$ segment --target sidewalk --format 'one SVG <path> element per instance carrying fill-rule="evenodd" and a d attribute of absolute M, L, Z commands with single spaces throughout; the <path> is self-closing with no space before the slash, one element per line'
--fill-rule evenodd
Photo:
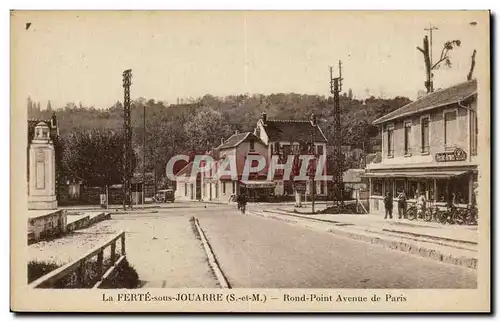
<path fill-rule="evenodd" d="M 294 207 L 285 207 L 269 209 L 257 205 L 249 208 L 249 212 L 263 217 L 281 220 L 289 223 L 301 225 L 310 229 L 331 233 L 338 236 L 380 245 L 384 247 L 409 253 L 419 256 L 457 265 L 473 268 L 477 267 L 478 236 L 476 227 L 472 226 L 444 225 L 438 223 L 411 221 L 402 219 L 384 220 L 382 216 L 370 214 L 362 215 L 302 214 L 293 212 Z"/>
<path fill-rule="evenodd" d="M 442 224 L 435 222 L 427 222 L 420 220 L 397 219 L 397 218 L 385 220 L 382 215 L 368 214 L 347 215 L 325 214 L 311 214 L 301 213 L 298 208 L 298 213 L 294 213 L 294 207 L 286 208 L 283 207 L 276 210 L 292 214 L 306 218 L 311 218 L 345 224 L 374 229 L 398 232 L 407 233 L 411 235 L 425 236 L 430 238 L 434 237 L 442 239 L 455 241 L 477 245 L 478 236 L 477 231 L 477 226 L 457 225 Z"/>

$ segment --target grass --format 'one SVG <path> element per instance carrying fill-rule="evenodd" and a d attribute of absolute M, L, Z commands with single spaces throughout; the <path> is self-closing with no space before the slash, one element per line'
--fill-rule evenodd
<path fill-rule="evenodd" d="M 140 281 L 136 271 L 125 259 L 114 271 L 110 277 L 105 282 L 101 284 L 101 288 L 138 288 Z M 84 283 L 80 284 L 77 279 L 77 274 L 75 272 L 59 280 L 54 284 L 53 288 L 62 289 L 92 288 L 101 278 L 97 271 L 97 261 L 87 261 L 85 265 L 85 274 Z M 59 265 L 54 262 L 46 262 L 30 261 L 28 264 L 28 284 L 58 268 L 63 265 Z M 102 274 L 112 265 L 108 259 L 104 261 Z"/>

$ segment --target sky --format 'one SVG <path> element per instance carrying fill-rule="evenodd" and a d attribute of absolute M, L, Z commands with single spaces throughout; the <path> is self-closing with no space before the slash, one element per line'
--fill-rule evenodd
<path fill-rule="evenodd" d="M 106 108 L 123 99 L 122 72 L 126 69 L 132 69 L 131 99 L 142 97 L 175 103 L 177 98 L 198 97 L 207 94 L 218 96 L 250 93 L 290 93 L 329 95 L 329 66 L 336 66 L 341 59 L 343 66 L 343 91 L 352 90 L 355 97 L 361 99 L 371 95 L 384 97 L 405 96 L 415 99 L 418 91 L 424 90 L 425 75 L 423 57 L 415 46 L 420 46 L 430 24 L 439 28 L 433 34 L 433 60 L 438 59 L 443 44 L 446 40 L 461 39 L 462 46 L 449 52 L 453 65 L 451 69 L 443 68 L 435 72 L 435 89 L 465 81 L 470 65 L 470 57 L 474 48 L 483 53 L 488 49 L 488 14 L 484 12 L 348 12 L 319 11 L 285 12 L 257 11 L 126 12 L 97 11 L 21 12 L 11 13 L 11 58 L 12 92 L 20 103 L 29 96 L 44 108 L 50 99 L 53 108 L 63 107 L 66 103 L 73 102 L 97 108 Z M 26 22 L 32 23 L 26 30 Z M 487 63 L 480 59 L 477 64 Z"/>

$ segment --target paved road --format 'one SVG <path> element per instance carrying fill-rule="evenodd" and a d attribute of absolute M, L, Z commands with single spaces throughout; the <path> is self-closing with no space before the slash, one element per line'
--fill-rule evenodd
<path fill-rule="evenodd" d="M 334 236 L 328 233 L 318 232 L 283 222 L 252 215 L 241 215 L 232 208 L 220 206 L 217 211 L 210 209 L 192 211 L 197 216 L 209 240 L 222 268 L 232 287 L 279 288 L 476 288 L 476 271 L 462 267 L 440 263 L 436 261 L 386 249 L 375 245 Z"/>

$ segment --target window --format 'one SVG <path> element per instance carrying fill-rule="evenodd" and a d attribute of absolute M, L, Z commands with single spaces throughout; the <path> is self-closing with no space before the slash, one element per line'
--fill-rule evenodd
<path fill-rule="evenodd" d="M 226 192 L 226 182 L 222 182 L 222 193 L 225 194 Z"/>
<path fill-rule="evenodd" d="M 393 157 L 394 155 L 394 128 L 392 125 L 388 125 L 390 126 L 387 126 L 387 156 L 389 157 Z"/>
<path fill-rule="evenodd" d="M 324 146 L 320 145 L 318 147 L 318 155 L 323 155 L 323 147 Z"/>
<path fill-rule="evenodd" d="M 323 188 L 325 188 L 324 183 L 322 180 L 320 183 L 320 194 L 324 195 L 323 194 L 325 193 L 325 189 Z"/>
<path fill-rule="evenodd" d="M 418 182 L 416 181 L 411 181 L 409 182 L 407 198 L 410 199 L 416 199 L 417 197 L 416 192 L 417 194 L 418 188 Z"/>
<path fill-rule="evenodd" d="M 470 111 L 471 125 L 470 135 L 471 137 L 471 155 L 477 155 L 478 138 L 477 115 L 476 111 Z"/>
<path fill-rule="evenodd" d="M 396 196 L 401 192 L 406 192 L 405 181 L 404 179 L 397 179 L 396 181 L 395 190 L 396 188 L 395 195 Z"/>
<path fill-rule="evenodd" d="M 404 154 L 407 156 L 411 155 L 411 121 L 408 121 L 404 123 Z"/>
<path fill-rule="evenodd" d="M 429 126 L 430 118 L 427 116 L 421 118 L 421 153 L 425 154 L 429 153 Z"/>
<path fill-rule="evenodd" d="M 457 116 L 457 110 L 451 110 L 453 111 L 444 112 L 444 141 L 445 147 L 451 147 L 455 145 L 453 143 L 457 135 L 456 130 L 457 122 L 456 124 Z"/>
<path fill-rule="evenodd" d="M 255 149 L 255 141 L 251 140 L 250 143 L 250 151 L 254 151 Z"/>
<path fill-rule="evenodd" d="M 187 196 L 188 194 L 187 187 L 188 189 L 187 184 L 188 183 L 184 183 L 184 195 Z"/>
<path fill-rule="evenodd" d="M 382 194 L 382 180 L 378 179 L 374 179 L 373 181 L 372 179 L 372 195 L 376 195 L 381 196 Z"/>
<path fill-rule="evenodd" d="M 293 195 L 293 181 L 291 180 L 287 180 L 285 181 L 284 182 L 284 193 L 287 195 Z"/>

